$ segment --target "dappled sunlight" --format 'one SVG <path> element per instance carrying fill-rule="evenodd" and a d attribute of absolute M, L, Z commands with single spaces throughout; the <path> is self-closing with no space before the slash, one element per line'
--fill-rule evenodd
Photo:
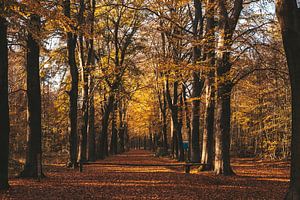
<path fill-rule="evenodd" d="M 257 178 L 257 180 L 270 181 L 283 182 L 287 182 L 287 184 L 290 180 L 287 178 Z"/>
<path fill-rule="evenodd" d="M 127 172 L 134 173 L 148 173 L 165 172 L 174 172 L 171 170 L 166 168 L 160 167 L 127 167 L 121 166 L 123 167 L 115 166 L 105 166 L 101 167 L 101 164 L 100 166 L 96 166 L 96 168 L 98 168 L 103 172 L 110 172 L 129 173 Z"/>
<path fill-rule="evenodd" d="M 299 55 L 300 43 L 300 0 L 247 0 L 101 0 L 0 0 L 0 200 L 87 199 L 134 199 L 208 200 L 223 199 L 280 199 L 298 196 L 300 167 L 300 139 L 300 108 L 300 59 Z"/>

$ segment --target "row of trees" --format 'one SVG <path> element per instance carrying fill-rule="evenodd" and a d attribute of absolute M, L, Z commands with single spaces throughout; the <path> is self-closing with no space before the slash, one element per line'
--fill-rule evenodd
<path fill-rule="evenodd" d="M 27 150 L 24 169 L 19 175 L 23 177 L 42 177 L 42 153 L 48 155 L 52 152 L 68 152 L 68 167 L 76 167 L 79 162 L 103 159 L 109 155 L 123 152 L 129 144 L 136 144 L 137 138 L 148 138 L 150 146 L 155 145 L 165 154 L 169 154 L 181 161 L 187 158 L 194 162 L 201 162 L 207 164 L 202 170 L 214 170 L 217 174 L 234 175 L 230 165 L 230 150 L 235 150 L 240 155 L 249 150 L 252 155 L 262 155 L 271 154 L 272 158 L 289 157 L 290 151 L 292 160 L 290 200 L 294 198 L 299 190 L 299 157 L 296 145 L 298 140 L 297 129 L 297 92 L 298 71 L 297 58 L 299 34 L 298 26 L 299 12 L 296 2 L 278 2 L 278 11 L 290 72 L 292 91 L 290 96 L 288 73 L 285 68 L 284 57 L 276 22 L 271 13 L 272 2 L 264 1 L 228 0 L 160 1 L 102 1 L 90 0 L 32 1 L 0 1 L 1 14 L 0 19 L 0 60 L 0 107 L 1 111 L 0 130 L 0 142 L 3 149 L 0 153 L 0 180 L 1 188 L 8 188 L 8 142 L 9 138 L 14 142 L 10 145 L 13 158 L 23 157 L 22 153 L 28 117 Z M 189 152 L 184 152 L 183 140 L 188 140 L 190 145 Z M 290 122 L 290 109 L 292 109 L 292 126 Z M 292 107 L 288 106 L 290 99 L 292 95 Z M 292 141 L 291 151 L 288 144 Z"/>
<path fill-rule="evenodd" d="M 1 51 L 4 67 L 1 66 L 1 82 L 1 88 L 4 98 L 1 98 L 1 110 L 6 119 L 0 121 L 7 124 L 1 124 L 1 139 L 3 150 L 1 154 L 1 188 L 7 188 L 8 165 L 9 113 L 12 117 L 11 121 L 12 133 L 9 137 L 17 143 L 11 143 L 11 159 L 17 159 L 25 155 L 18 153 L 23 151 L 26 146 L 25 165 L 19 177 L 40 177 L 44 176 L 42 169 L 43 157 L 42 153 L 68 153 L 68 167 L 77 167 L 79 162 L 92 161 L 96 159 L 103 159 L 109 155 L 124 152 L 129 142 L 126 118 L 127 102 L 139 87 L 138 79 L 141 73 L 136 64 L 134 58 L 141 47 L 136 33 L 141 24 L 145 14 L 139 11 L 127 8 L 125 4 L 113 4 L 109 1 L 76 1 L 65 0 L 60 4 L 50 1 L 1 1 Z M 11 34 L 22 30 L 26 30 L 16 35 Z M 12 107 L 8 113 L 8 101 Z M 22 67 L 25 63 L 26 69 L 23 73 Z M 26 134 L 27 120 L 26 115 L 28 119 L 28 129 Z M 96 12 L 96 6 L 101 8 Z M 8 64 L 13 64 L 9 70 Z M 9 102 L 7 94 L 11 95 Z M 25 137 L 27 144 L 23 145 Z M 16 71 L 21 72 L 19 77 Z M 25 56 L 21 59 L 23 52 Z"/>
<path fill-rule="evenodd" d="M 240 106 L 240 100 L 236 93 L 241 91 L 244 84 L 239 84 L 246 79 L 252 80 L 262 72 L 266 75 L 272 75 L 276 77 L 283 76 L 284 81 L 288 80 L 285 70 L 272 70 L 275 66 L 260 54 L 266 50 L 262 47 L 267 43 L 261 38 L 260 32 L 264 32 L 266 40 L 272 40 L 267 44 L 274 43 L 272 34 L 266 32 L 275 22 L 268 18 L 263 20 L 262 15 L 267 14 L 268 10 L 266 5 L 255 2 L 250 3 L 242 0 L 237 0 L 233 2 L 223 1 L 205 1 L 195 0 L 192 4 L 173 2 L 163 7 L 162 14 L 157 17 L 157 21 L 153 24 L 159 31 L 153 32 L 153 41 L 149 58 L 152 62 L 156 84 L 155 92 L 159 108 L 158 115 L 151 120 L 160 120 L 160 126 L 156 131 L 153 126 L 150 135 L 159 134 L 161 139 L 162 149 L 168 151 L 168 122 L 171 122 L 171 154 L 181 162 L 187 157 L 193 162 L 201 162 L 207 164 L 204 170 L 213 170 L 218 174 L 229 175 L 233 174 L 230 164 L 230 144 L 232 143 L 231 134 L 233 126 L 231 115 L 234 102 Z M 187 156 L 184 156 L 183 139 L 189 140 L 190 148 Z M 247 16 L 257 8 L 261 7 L 260 15 L 252 15 L 248 20 Z M 235 122 L 237 126 L 242 125 L 242 121 L 247 116 L 240 116 Z M 150 120 L 150 126 L 158 124 Z M 280 46 L 274 48 L 280 52 Z M 287 127 L 290 120 L 285 120 Z M 245 110 L 237 110 L 235 114 Z M 270 63 L 263 64 L 264 60 Z M 236 136 L 235 141 L 240 139 Z M 242 17 L 244 21 L 239 22 Z M 246 127 L 252 126 L 248 123 Z M 231 100 L 233 96 L 237 98 Z M 244 148 L 240 145 L 239 149 Z"/>
<path fill-rule="evenodd" d="M 149 121 L 149 144 L 160 147 L 158 153 L 166 154 L 171 147 L 171 155 L 181 161 L 187 158 L 194 162 L 201 162 L 207 164 L 202 170 L 213 170 L 218 174 L 230 175 L 234 174 L 230 165 L 230 150 L 239 155 L 255 156 L 259 155 L 273 159 L 280 158 L 288 159 L 292 153 L 292 162 L 296 164 L 297 151 L 295 146 L 290 149 L 290 142 L 297 143 L 295 128 L 295 117 L 293 113 L 292 125 L 289 111 L 297 109 L 295 104 L 290 108 L 290 80 L 297 76 L 297 70 L 288 73 L 286 69 L 284 51 L 282 47 L 276 20 L 266 15 L 270 10 L 270 4 L 266 3 L 239 1 L 230 2 L 226 1 L 194 1 L 192 5 L 179 2 L 173 2 L 160 9 L 161 13 L 155 13 L 155 21 L 151 25 L 157 29 L 149 36 L 151 53 L 148 58 L 152 62 L 148 64 L 154 70 L 152 98 L 157 98 L 156 103 L 149 102 L 153 107 Z M 291 171 L 291 187 L 287 199 L 297 199 L 299 194 L 297 172 L 295 165 Z M 293 23 L 287 27 L 291 32 L 293 44 L 297 42 L 296 29 Z M 183 139 L 189 140 L 190 148 L 186 156 L 183 147 Z M 282 7 L 287 10 L 296 9 L 297 5 L 294 1 L 288 8 Z M 288 46 L 284 49 L 289 53 L 292 46 Z M 296 98 L 294 93 L 292 88 L 292 99 Z M 292 14 L 298 16 L 298 9 Z M 252 11 L 256 14 L 248 16 Z"/>

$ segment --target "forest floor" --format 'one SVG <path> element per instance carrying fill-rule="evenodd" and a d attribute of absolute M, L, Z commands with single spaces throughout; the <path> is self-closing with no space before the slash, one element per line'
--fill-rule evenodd
<path fill-rule="evenodd" d="M 85 166 L 83 173 L 57 165 L 46 166 L 44 169 L 47 178 L 40 181 L 27 179 L 17 179 L 13 178 L 10 182 L 12 188 L 6 192 L 0 193 L 0 199 L 35 199 L 39 200 L 46 199 L 129 199 L 170 199 L 174 200 L 185 199 L 191 200 L 201 199 L 206 200 L 211 199 L 215 200 L 222 199 L 236 200 L 257 199 L 283 199 L 285 193 L 288 187 L 289 165 L 285 162 L 267 162 L 254 159 L 233 159 L 232 164 L 233 168 L 237 175 L 232 177 L 217 176 L 210 172 L 197 172 L 197 169 L 193 169 L 190 174 L 185 174 L 182 167 L 177 167 L 121 166 L 106 165 L 103 163 L 163 164 L 176 163 L 176 161 L 165 158 L 155 158 L 151 152 L 140 150 L 133 150 L 124 154 L 110 157 L 103 161 L 97 161 L 98 164 Z"/>

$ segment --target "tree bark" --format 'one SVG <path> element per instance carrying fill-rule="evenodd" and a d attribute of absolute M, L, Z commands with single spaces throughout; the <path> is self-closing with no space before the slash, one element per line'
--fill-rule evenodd
<path fill-rule="evenodd" d="M 106 105 L 105 106 L 103 115 L 102 120 L 102 126 L 100 142 L 100 147 L 99 158 L 102 159 L 103 159 L 108 156 L 108 134 L 109 118 L 111 113 L 113 109 L 114 102 L 115 100 L 114 93 L 111 93 L 108 99 L 108 101 Z"/>
<path fill-rule="evenodd" d="M 277 0 L 277 14 L 280 23 L 282 34 L 284 47 L 286 54 L 291 84 L 292 98 L 292 133 L 291 154 L 291 158 L 290 185 L 289 190 L 286 196 L 287 200 L 300 200 L 300 149 L 298 145 L 300 144 L 300 91 L 300 49 L 300 6 L 297 6 L 296 1 L 289 1 Z"/>
<path fill-rule="evenodd" d="M 83 43 L 84 39 L 83 35 L 83 31 L 84 30 L 80 29 L 79 40 L 79 59 L 80 67 L 82 71 L 82 76 L 83 84 L 82 93 L 83 97 L 82 110 L 83 121 L 82 124 L 80 137 L 79 144 L 78 158 L 78 162 L 82 162 L 86 161 L 87 149 L 87 133 L 89 117 L 89 83 L 88 84 L 89 76 L 89 70 L 87 65 L 86 67 L 85 58 L 84 46 Z M 80 0 L 80 6 L 78 20 L 80 26 L 84 26 L 84 20 L 85 4 L 84 0 Z"/>
<path fill-rule="evenodd" d="M 233 175 L 234 173 L 231 167 L 230 162 L 230 129 L 231 111 L 230 100 L 231 86 L 227 85 L 219 85 L 218 92 L 218 99 L 216 105 L 217 112 L 216 117 L 216 122 L 215 145 L 215 164 L 214 169 L 216 173 L 216 174 L 229 175 Z"/>
<path fill-rule="evenodd" d="M 19 176 L 23 178 L 39 178 L 44 175 L 42 175 L 42 142 L 41 113 L 41 88 L 40 84 L 39 63 L 40 48 L 38 40 L 40 38 L 34 38 L 33 34 L 39 36 L 40 30 L 40 16 L 33 14 L 30 16 L 29 27 L 31 32 L 28 33 L 27 42 L 27 62 L 26 66 L 27 78 L 27 85 L 28 123 L 27 148 L 25 165 L 23 170 Z"/>
<path fill-rule="evenodd" d="M 217 110 L 215 125 L 216 129 L 215 138 L 215 169 L 214 169 L 217 174 L 228 175 L 235 175 L 230 165 L 230 130 L 231 110 L 231 106 L 230 102 L 232 87 L 232 80 L 228 76 L 231 70 L 232 65 L 230 61 L 231 51 L 231 47 L 233 43 L 232 38 L 238 22 L 240 14 L 243 8 L 243 0 L 234 0 L 233 5 L 232 14 L 229 16 L 228 6 L 226 0 L 220 0 L 217 2 L 219 13 L 219 20 L 218 25 L 219 33 L 219 38 L 217 50 L 217 69 L 215 73 L 217 78 L 216 89 L 216 112 Z"/>
<path fill-rule="evenodd" d="M 161 128 L 162 136 L 162 147 L 166 153 L 168 150 L 168 144 L 167 127 L 167 113 L 166 115 L 167 108 L 167 104 L 165 94 L 165 93 L 166 92 L 162 92 L 162 95 L 160 91 L 157 92 L 157 93 L 159 104 Z M 159 90 L 158 87 L 158 83 L 157 86 L 157 90 Z M 164 89 L 162 90 L 164 91 Z M 158 77 L 157 78 L 158 80 Z M 161 97 L 162 96 L 164 97 Z"/>
<path fill-rule="evenodd" d="M 196 69 L 193 73 L 192 75 L 193 79 L 192 86 L 193 90 L 192 91 L 192 99 L 191 132 L 191 162 L 199 162 L 200 160 L 200 100 L 201 92 L 203 88 L 203 82 L 200 78 L 200 70 Z M 194 36 L 193 36 L 196 41 L 200 38 L 199 36 L 201 35 L 203 31 L 202 14 L 202 5 L 201 1 L 197 0 L 194 0 L 195 13 L 195 17 L 193 21 L 193 32 Z M 196 67 L 200 61 L 201 55 L 201 51 L 200 47 L 196 45 L 196 46 L 193 47 L 193 63 Z M 200 27 L 199 26 L 200 23 Z"/>
<path fill-rule="evenodd" d="M 91 39 L 89 39 L 89 45 L 88 58 L 87 63 L 90 68 L 89 73 L 89 96 L 90 94 L 89 101 L 89 115 L 88 119 L 87 142 L 87 160 L 91 161 L 95 161 L 96 160 L 96 156 L 95 154 L 96 152 L 95 147 L 96 149 L 95 132 L 95 117 L 94 96 L 94 89 L 95 85 L 94 80 L 94 74 L 93 76 L 94 71 L 95 61 L 94 40 L 94 30 L 95 12 L 95 8 L 96 4 L 95 0 L 91 0 L 89 6 L 89 11 L 90 29 Z"/>
<path fill-rule="evenodd" d="M 186 88 L 183 84 L 183 89 L 182 93 L 184 105 L 185 111 L 186 125 L 188 141 L 189 146 L 188 149 L 188 153 L 187 151 L 188 155 L 188 161 L 192 160 L 191 159 L 191 150 L 190 146 L 192 141 L 191 138 L 191 122 L 190 118 L 189 105 L 187 101 L 186 92 Z"/>
<path fill-rule="evenodd" d="M 204 48 L 204 55 L 207 63 L 210 69 L 207 77 L 205 81 L 206 93 L 205 121 L 203 135 L 203 141 L 202 150 L 201 163 L 205 163 L 206 165 L 201 167 L 200 171 L 206 171 L 213 170 L 213 165 L 214 153 L 213 149 L 214 147 L 213 143 L 214 139 L 214 121 L 215 99 L 214 74 L 215 66 L 215 23 L 214 19 L 215 15 L 215 0 L 207 0 L 207 17 L 206 32 L 205 36 L 208 42 L 206 44 Z"/>
<path fill-rule="evenodd" d="M 79 77 L 78 69 L 76 63 L 76 57 L 75 52 L 76 46 L 77 36 L 71 32 L 67 32 L 67 38 L 68 60 L 68 64 L 70 68 L 71 80 L 71 90 L 69 91 L 70 105 L 69 111 L 70 129 L 69 144 L 70 142 L 69 149 L 69 159 L 68 166 L 71 167 L 75 168 L 77 165 L 77 114 L 78 102 L 77 104 L 78 96 L 78 75 Z M 71 15 L 70 0 L 65 0 L 64 3 L 64 15 L 69 18 L 71 19 Z"/>
<path fill-rule="evenodd" d="M 161 110 L 162 114 L 162 125 L 163 141 L 163 147 L 167 153 L 169 148 L 168 144 L 168 140 L 167 125 L 167 112 L 166 114 L 167 108 L 167 104 L 165 94 L 164 92 L 163 94 L 162 111 Z"/>
<path fill-rule="evenodd" d="M 179 100 L 180 100 L 178 108 L 178 129 L 177 127 L 178 134 L 177 132 L 178 138 L 178 142 L 179 154 L 180 152 L 179 157 L 179 161 L 184 161 L 185 159 L 184 153 L 183 140 L 182 134 L 183 120 L 184 115 L 183 110 L 183 97 L 184 96 L 180 95 Z"/>
<path fill-rule="evenodd" d="M 162 124 L 163 142 L 163 146 L 166 151 L 167 153 L 169 148 L 168 142 L 167 123 L 167 103 L 165 90 L 164 85 L 162 91 L 163 92 L 160 92 L 158 81 L 159 77 L 159 75 L 158 68 L 155 73 L 156 73 L 156 85 L 158 92 L 158 96 L 160 105 L 160 109 L 162 117 Z M 166 56 L 166 36 L 164 32 L 161 32 L 162 50 L 162 55 L 164 59 Z M 162 28 L 163 26 L 163 24 L 161 20 L 160 25 Z M 163 96 L 163 99 L 161 99 L 161 95 Z M 163 93 L 161 94 L 159 93 Z"/>
<path fill-rule="evenodd" d="M 115 101 L 114 106 L 112 113 L 112 117 L 111 130 L 112 131 L 111 138 L 110 153 L 113 155 L 117 154 L 118 140 L 117 132 L 116 117 L 117 104 Z"/>
<path fill-rule="evenodd" d="M 96 152 L 95 147 L 96 149 L 95 134 L 95 113 L 94 102 L 94 98 L 93 94 L 91 94 L 89 110 L 89 115 L 88 132 L 87 150 L 87 160 L 90 161 L 94 161 L 96 160 L 96 156 L 95 154 Z M 90 83 L 90 87 L 92 87 L 93 89 L 94 85 L 92 79 L 94 77 L 91 77 Z"/>
<path fill-rule="evenodd" d="M 154 151 L 153 138 L 151 130 L 149 130 L 149 142 L 150 150 L 153 151 Z"/>
<path fill-rule="evenodd" d="M 168 77 L 165 83 L 165 91 L 168 104 L 169 108 L 171 112 L 171 115 L 173 127 L 173 143 L 176 156 L 179 162 L 180 161 L 184 161 L 184 152 L 182 134 L 182 126 L 180 125 L 179 116 L 179 111 L 177 103 L 178 103 L 178 81 L 175 81 L 173 85 L 173 101 L 170 93 L 169 84 Z"/>
<path fill-rule="evenodd" d="M 0 119 L 0 144 L 1 148 L 0 153 L 0 190 L 5 190 L 9 188 L 8 177 L 8 170 L 9 148 L 9 135 L 10 131 L 9 116 L 8 88 L 8 52 L 7 29 L 7 22 L 4 17 L 0 17 L 0 74 L 0 114 L 1 112 Z M 4 5 L 3 1 L 0 1 L 0 11 L 4 10 Z"/>
<path fill-rule="evenodd" d="M 229 62 L 230 54 L 229 52 L 223 52 L 223 49 L 222 52 L 219 52 L 218 64 L 217 75 L 215 75 L 219 78 L 216 91 L 217 92 L 216 109 L 216 118 L 215 125 L 216 129 L 215 136 L 215 166 L 214 170 L 217 174 L 228 175 L 233 175 L 234 173 L 231 168 L 230 161 L 230 139 L 231 103 L 230 99 L 231 95 L 232 85 L 230 80 L 225 80 L 225 75 L 230 71 L 231 67 L 231 63 Z M 221 39 L 222 42 L 229 41 L 225 39 Z M 218 42 L 223 47 L 224 47 L 224 43 Z"/>
<path fill-rule="evenodd" d="M 214 87 L 212 82 L 211 77 L 209 77 L 206 82 L 206 96 L 207 94 L 206 101 L 205 122 L 204 126 L 203 139 L 201 162 L 202 163 L 206 164 L 205 166 L 201 168 L 201 171 L 208 171 L 213 169 L 213 163 L 214 153 L 213 149 L 214 133 L 214 111 L 215 107 L 214 96 Z"/>
<path fill-rule="evenodd" d="M 191 124 L 191 162 L 199 162 L 200 160 L 200 102 L 201 88 L 201 84 L 199 76 L 199 73 L 194 72 L 193 75 L 193 85 L 192 98 L 195 98 L 192 102 L 192 114 L 191 119 L 192 117 Z"/>
<path fill-rule="evenodd" d="M 125 152 L 125 127 L 126 123 L 125 121 L 126 111 L 124 103 L 121 101 L 119 104 L 118 111 L 119 109 L 119 132 L 118 130 L 119 134 L 119 142 L 120 146 L 119 153 L 121 153 Z"/>

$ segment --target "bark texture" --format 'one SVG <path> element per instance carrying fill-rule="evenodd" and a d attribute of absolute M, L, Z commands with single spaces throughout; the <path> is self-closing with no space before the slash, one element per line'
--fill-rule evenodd
<path fill-rule="evenodd" d="M 100 147 L 99 158 L 102 159 L 103 159 L 108 156 L 108 133 L 109 119 L 110 115 L 113 110 L 115 98 L 114 94 L 111 94 L 108 99 L 108 101 L 104 108 L 104 111 L 102 119 L 102 127 L 100 139 Z"/>
<path fill-rule="evenodd" d="M 215 0 L 207 0 L 207 17 L 206 32 L 205 37 L 207 38 L 207 42 L 204 49 L 205 59 L 206 62 L 209 67 L 209 72 L 207 77 L 205 81 L 206 93 L 206 101 L 204 121 L 203 141 L 202 150 L 201 163 L 205 163 L 205 166 L 201 167 L 201 171 L 208 171 L 213 169 L 214 151 L 214 128 L 215 94 L 215 88 L 214 84 L 215 72 L 215 23 L 214 19 L 215 13 Z"/>
<path fill-rule="evenodd" d="M 118 142 L 117 125 L 116 119 L 117 115 L 116 116 L 117 107 L 117 103 L 115 103 L 114 106 L 112 114 L 112 116 L 111 131 L 112 131 L 111 138 L 110 153 L 113 155 L 117 154 Z"/>
<path fill-rule="evenodd" d="M 82 75 L 83 85 L 82 91 L 83 101 L 81 111 L 82 109 L 82 125 L 80 135 L 78 157 L 78 162 L 83 162 L 87 160 L 86 158 L 87 152 L 87 133 L 88 129 L 89 113 L 89 82 L 88 84 L 89 78 L 89 66 L 86 65 L 85 58 L 85 53 L 84 42 L 84 38 L 83 34 L 84 30 L 80 29 L 79 32 L 80 32 L 79 37 L 79 59 L 80 67 L 82 71 Z M 85 11 L 85 2 L 84 0 L 80 0 L 80 6 L 78 20 L 80 26 L 84 26 L 85 24 L 84 19 L 85 19 L 84 15 Z"/>
<path fill-rule="evenodd" d="M 300 82 L 300 8 L 297 7 L 296 1 L 278 0 L 277 3 L 277 14 L 281 26 L 282 36 L 288 64 L 290 79 L 291 83 L 292 99 L 292 133 L 291 156 L 290 187 L 286 197 L 287 200 L 300 200 L 300 150 L 299 146 L 300 142 Z"/>
<path fill-rule="evenodd" d="M 23 170 L 20 174 L 20 178 L 21 177 L 37 178 L 42 176 L 42 139 L 41 116 L 41 88 L 40 83 L 39 62 L 40 48 L 38 38 L 34 38 L 33 34 L 34 35 L 39 36 L 40 28 L 40 16 L 33 14 L 30 16 L 29 27 L 31 32 L 28 33 L 27 40 L 27 62 L 26 66 L 27 78 L 27 94 L 28 116 L 28 124 L 27 147 L 26 158 L 25 165 Z"/>
<path fill-rule="evenodd" d="M 228 2 L 224 0 L 221 0 L 217 2 L 219 20 L 218 24 L 219 34 L 217 49 L 217 66 L 216 75 L 217 79 L 216 88 L 216 115 L 215 126 L 216 130 L 215 135 L 215 164 L 214 169 L 217 174 L 228 175 L 233 175 L 234 173 L 231 167 L 230 162 L 230 136 L 231 106 L 230 102 L 232 87 L 232 81 L 228 75 L 230 72 L 232 67 L 232 63 L 230 62 L 231 52 L 231 47 L 233 43 L 232 38 L 242 10 L 243 8 L 243 0 L 235 0 L 233 3 L 232 13 L 229 15 L 228 6 Z"/>
<path fill-rule="evenodd" d="M 88 97 L 89 105 L 89 115 L 88 119 L 87 140 L 87 160 L 90 161 L 95 161 L 96 159 L 96 152 L 95 147 L 96 149 L 95 132 L 95 112 L 94 93 L 94 89 L 95 85 L 94 80 L 94 72 L 95 60 L 94 39 L 94 31 L 95 15 L 95 11 L 96 1 L 94 0 L 90 0 L 89 5 L 89 11 L 90 29 L 90 33 L 92 37 L 89 41 L 88 40 L 89 46 L 87 64 L 89 67 L 89 98 Z"/>
<path fill-rule="evenodd" d="M 178 81 L 173 82 L 173 98 L 171 97 L 168 78 L 165 83 L 165 92 L 170 112 L 171 110 L 171 114 L 173 129 L 172 127 L 173 135 L 173 146 L 174 150 L 173 151 L 177 157 L 178 161 L 184 161 L 184 152 L 182 134 L 182 125 L 179 118 L 179 111 L 180 111 L 178 107 Z"/>
<path fill-rule="evenodd" d="M 201 92 L 203 88 L 203 82 L 200 77 L 200 69 L 196 69 L 193 73 L 192 78 L 193 76 L 192 95 L 193 100 L 192 103 L 191 128 L 191 161 L 194 162 L 199 162 L 201 157 L 200 150 L 200 100 Z M 202 4 L 200 0 L 194 0 L 195 13 L 195 17 L 193 21 L 193 28 L 194 40 L 198 41 L 203 33 Z M 193 64 L 194 64 L 196 68 L 200 61 L 201 57 L 201 48 L 197 45 L 193 47 Z"/>
<path fill-rule="evenodd" d="M 78 97 L 78 75 L 79 77 L 78 69 L 76 63 L 76 57 L 75 52 L 76 46 L 77 36 L 71 32 L 67 32 L 67 38 L 68 60 L 68 64 L 70 68 L 71 80 L 71 90 L 68 92 L 70 100 L 69 118 L 70 122 L 69 150 L 69 159 L 68 166 L 71 167 L 75 168 L 77 165 L 77 115 L 78 101 L 77 103 Z M 65 0 L 64 3 L 64 15 L 69 18 L 71 19 L 71 15 L 70 0 Z"/>

